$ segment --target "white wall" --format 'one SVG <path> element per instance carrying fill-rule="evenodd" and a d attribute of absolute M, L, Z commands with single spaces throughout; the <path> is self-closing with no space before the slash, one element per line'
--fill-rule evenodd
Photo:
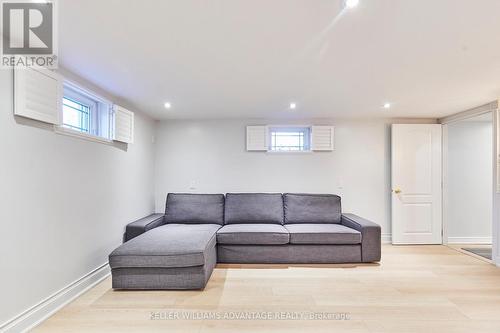
<path fill-rule="evenodd" d="M 492 189 L 493 179 L 492 152 L 493 148 L 492 133 L 493 129 L 491 115 L 487 118 L 483 117 L 451 123 L 448 126 L 448 154 L 447 205 L 447 231 L 448 241 L 457 243 L 472 242 L 491 242 L 492 230 Z"/>
<path fill-rule="evenodd" d="M 256 120 L 242 120 L 166 121 L 159 122 L 157 133 L 155 181 L 156 189 L 156 212 L 164 212 L 166 193 L 171 192 L 199 192 L 204 193 L 249 192 L 294 192 L 335 193 L 342 196 L 343 211 L 356 213 L 381 224 L 383 234 L 390 234 L 390 122 L 409 122 L 409 120 L 400 121 L 382 120 L 358 121 L 330 120 L 306 120 L 291 122 Z M 335 126 L 336 149 L 332 152 L 298 153 L 285 153 L 245 152 L 245 125 L 274 124 L 331 124 Z M 196 188 L 190 189 L 192 182 Z"/>
<path fill-rule="evenodd" d="M 136 112 L 135 121 L 135 143 L 129 146 L 128 151 L 114 147 L 54 133 L 49 126 L 13 117 L 13 102 L 12 71 L 0 69 L 0 224 L 0 325 L 106 262 L 108 254 L 121 243 L 124 225 L 154 211 L 153 174 L 154 147 L 152 140 L 155 125 L 153 120 Z"/>

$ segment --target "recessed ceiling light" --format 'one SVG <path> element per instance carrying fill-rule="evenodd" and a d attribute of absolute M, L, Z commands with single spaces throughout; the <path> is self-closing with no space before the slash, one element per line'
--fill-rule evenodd
<path fill-rule="evenodd" d="M 289 108 L 293 110 L 294 108 L 295 110 L 297 106 L 296 103 L 290 103 L 290 104 Z"/>
<path fill-rule="evenodd" d="M 352 8 L 356 7 L 359 3 L 359 0 L 345 0 L 345 7 L 348 8 Z"/>
<path fill-rule="evenodd" d="M 165 101 L 164 106 L 166 109 L 170 109 L 171 107 L 171 103 L 167 102 L 166 103 Z"/>
<path fill-rule="evenodd" d="M 389 103 L 385 103 L 383 106 L 383 108 L 387 109 L 391 108 L 391 104 Z"/>

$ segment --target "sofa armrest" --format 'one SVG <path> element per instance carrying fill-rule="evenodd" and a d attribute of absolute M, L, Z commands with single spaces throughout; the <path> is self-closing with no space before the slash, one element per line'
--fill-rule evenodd
<path fill-rule="evenodd" d="M 124 243 L 138 236 L 147 231 L 155 228 L 164 224 L 164 214 L 152 214 L 148 216 L 128 224 L 124 235 Z"/>
<path fill-rule="evenodd" d="M 360 217 L 353 214 L 342 214 L 341 223 L 345 226 L 356 230 L 362 233 L 362 238 L 362 262 L 373 262 L 380 261 L 381 257 L 381 229 L 379 225 L 375 223 Z"/>

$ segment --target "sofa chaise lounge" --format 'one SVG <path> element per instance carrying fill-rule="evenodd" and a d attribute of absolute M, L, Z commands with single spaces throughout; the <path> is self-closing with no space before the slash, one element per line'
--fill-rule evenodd
<path fill-rule="evenodd" d="M 381 257 L 381 233 L 379 225 L 352 214 L 341 214 L 341 197 L 328 194 L 302 194 L 240 193 L 216 194 L 184 194 L 170 193 L 167 197 L 165 214 L 154 214 L 127 225 L 124 237 L 124 243 L 110 254 L 109 261 L 112 272 L 112 285 L 114 289 L 204 289 L 217 262 L 224 263 L 274 263 L 297 264 L 328 263 L 366 263 L 379 261 Z"/>

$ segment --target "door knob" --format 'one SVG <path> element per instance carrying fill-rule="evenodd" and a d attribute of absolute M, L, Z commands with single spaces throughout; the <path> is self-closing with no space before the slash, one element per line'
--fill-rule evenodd
<path fill-rule="evenodd" d="M 398 189 L 394 189 L 393 192 L 393 193 L 398 194 L 399 194 L 403 191 L 401 189 L 397 188 Z"/>

